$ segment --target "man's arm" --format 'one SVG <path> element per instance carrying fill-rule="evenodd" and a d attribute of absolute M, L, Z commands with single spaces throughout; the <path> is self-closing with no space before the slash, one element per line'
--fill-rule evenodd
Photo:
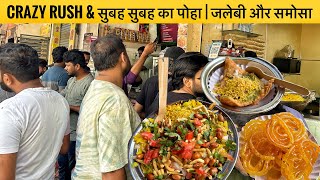
<path fill-rule="evenodd" d="M 63 139 L 63 143 L 60 150 L 60 154 L 67 154 L 68 152 L 70 141 L 70 134 L 66 135 L 65 135 Z"/>
<path fill-rule="evenodd" d="M 143 105 L 142 105 L 138 102 L 136 102 L 134 106 L 134 108 L 137 113 L 141 113 L 143 109 Z"/>
<path fill-rule="evenodd" d="M 80 106 L 75 106 L 69 105 L 70 109 L 71 110 L 77 112 L 81 111 L 80 110 Z"/>
<path fill-rule="evenodd" d="M 102 180 L 126 180 L 126 174 L 124 166 L 123 168 L 119 169 L 115 171 L 104 173 L 102 173 Z"/>
<path fill-rule="evenodd" d="M 67 125 L 62 142 L 62 145 L 60 150 L 60 154 L 67 154 L 69 149 L 70 139 L 70 120 L 69 111 L 68 114 Z"/>
<path fill-rule="evenodd" d="M 13 180 L 15 179 L 16 163 L 17 154 L 16 153 L 13 153 L 9 154 L 0 154 L 0 180 Z"/>
<path fill-rule="evenodd" d="M 146 45 L 144 50 L 141 56 L 140 57 L 132 67 L 130 71 L 136 75 L 138 75 L 142 69 L 146 59 L 147 59 L 148 55 L 154 52 L 156 44 L 154 43 L 150 43 Z"/>

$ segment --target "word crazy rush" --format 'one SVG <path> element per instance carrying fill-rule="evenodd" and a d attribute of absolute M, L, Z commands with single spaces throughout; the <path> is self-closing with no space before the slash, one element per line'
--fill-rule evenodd
<path fill-rule="evenodd" d="M 46 12 L 47 11 L 49 11 L 49 15 L 50 19 L 81 19 L 83 16 L 83 9 L 82 5 L 49 5 L 51 6 L 43 5 L 28 5 L 24 6 L 18 5 L 9 5 L 7 8 L 7 17 L 10 19 L 41 19 L 45 18 Z"/>

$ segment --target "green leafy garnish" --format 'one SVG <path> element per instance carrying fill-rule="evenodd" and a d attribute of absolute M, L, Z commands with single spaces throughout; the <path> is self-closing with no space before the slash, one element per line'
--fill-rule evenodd
<path fill-rule="evenodd" d="M 195 130 L 194 133 L 194 137 L 197 137 L 198 135 L 198 130 Z"/>
<path fill-rule="evenodd" d="M 181 132 L 181 136 L 184 140 L 187 133 L 188 133 L 188 129 L 187 129 L 183 127 L 185 126 L 181 125 L 177 127 L 179 128 L 177 129 Z"/>
<path fill-rule="evenodd" d="M 163 175 L 158 175 L 160 176 L 155 177 L 156 179 L 161 180 L 163 179 Z"/>
<path fill-rule="evenodd" d="M 198 139 L 197 144 L 202 145 L 203 143 L 203 141 L 199 140 Z"/>
<path fill-rule="evenodd" d="M 235 151 L 237 146 L 236 147 L 236 143 L 231 140 L 227 140 L 226 143 L 226 147 L 227 151 L 230 150 Z"/>
<path fill-rule="evenodd" d="M 179 141 L 180 139 L 181 141 L 181 138 L 179 134 L 175 133 L 165 133 L 166 136 L 173 137 L 177 137 Z"/>
<path fill-rule="evenodd" d="M 159 155 L 166 156 L 168 154 L 167 150 L 165 146 L 161 146 L 160 149 L 159 153 L 161 154 Z"/>
<path fill-rule="evenodd" d="M 194 113 L 190 114 L 189 118 L 192 119 L 194 118 Z"/>
<path fill-rule="evenodd" d="M 209 137 L 210 135 L 210 131 L 204 131 L 203 135 L 206 140 L 209 141 L 210 141 Z"/>
<path fill-rule="evenodd" d="M 194 125 L 190 122 L 190 121 L 189 119 L 187 122 L 187 124 L 191 129 L 193 132 L 195 129 Z"/>
<path fill-rule="evenodd" d="M 167 127 L 165 127 L 164 130 L 165 131 L 169 133 L 171 133 L 171 130 Z"/>
<path fill-rule="evenodd" d="M 220 154 L 217 152 L 215 152 L 213 156 L 215 156 L 213 157 L 219 161 L 219 162 L 224 163 L 225 162 L 225 158 Z"/>
<path fill-rule="evenodd" d="M 174 145 L 174 143 L 170 140 L 165 139 L 161 141 L 160 140 L 160 144 L 166 147 L 170 147 Z"/>
<path fill-rule="evenodd" d="M 218 173 L 217 178 L 220 179 L 224 179 L 222 178 L 226 175 L 223 173 Z"/>

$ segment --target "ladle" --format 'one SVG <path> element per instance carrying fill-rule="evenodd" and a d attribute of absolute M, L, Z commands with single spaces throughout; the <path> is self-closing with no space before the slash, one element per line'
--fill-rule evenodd
<path fill-rule="evenodd" d="M 256 75 L 260 78 L 265 78 L 263 79 L 269 80 L 274 79 L 274 83 L 282 87 L 289 89 L 298 93 L 302 95 L 307 96 L 310 94 L 310 91 L 307 89 L 303 87 L 293 83 L 283 80 L 277 78 L 266 74 L 259 68 L 257 67 L 250 66 L 246 68 L 247 73 L 248 72 L 253 73 Z"/>

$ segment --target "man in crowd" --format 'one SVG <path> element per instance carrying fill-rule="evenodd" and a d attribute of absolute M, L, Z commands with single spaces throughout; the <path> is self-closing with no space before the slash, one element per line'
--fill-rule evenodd
<path fill-rule="evenodd" d="M 0 46 L 0 62 L 1 86 L 3 90 L 16 92 L 15 96 L 0 103 L 0 180 L 29 179 L 54 179 L 54 165 L 59 152 L 66 153 L 69 145 L 69 110 L 67 101 L 58 93 L 48 88 L 44 88 L 40 82 L 38 69 L 39 63 L 37 52 L 29 46 L 22 44 L 10 43 Z"/>
<path fill-rule="evenodd" d="M 203 90 L 201 86 L 201 82 L 200 79 L 202 71 L 204 67 L 208 62 L 208 58 L 198 52 L 188 52 L 179 56 L 175 62 L 174 60 L 172 80 L 172 85 L 174 90 L 168 93 L 167 98 L 167 103 L 169 104 L 177 101 L 184 100 L 194 99 L 203 94 Z M 159 109 L 159 96 L 157 96 L 154 101 L 146 111 L 146 117 L 147 117 Z"/>
<path fill-rule="evenodd" d="M 90 59 L 90 53 L 86 51 L 81 52 L 83 53 L 85 60 L 86 65 L 89 63 Z"/>
<path fill-rule="evenodd" d="M 65 87 L 69 78 L 68 73 L 65 71 L 64 66 L 65 68 L 65 64 L 63 61 L 63 54 L 68 51 L 66 47 L 59 46 L 59 47 L 54 48 L 52 52 L 52 56 L 54 63 L 54 65 L 45 72 L 42 77 L 42 83 L 45 87 L 49 87 L 54 90 L 58 92 L 61 92 Z"/>
<path fill-rule="evenodd" d="M 59 165 L 59 180 L 66 180 L 71 179 L 71 171 L 74 167 L 76 163 L 75 158 L 76 135 L 76 131 L 78 119 L 80 108 L 81 103 L 89 87 L 92 80 L 94 79 L 90 72 L 86 71 L 86 64 L 85 59 L 81 51 L 75 50 L 71 50 L 63 54 L 63 59 L 65 63 L 66 67 L 65 68 L 68 73 L 68 75 L 72 76 L 68 81 L 66 88 L 60 94 L 64 95 L 69 104 L 70 108 L 70 131 L 71 129 L 70 138 L 70 144 L 68 154 L 63 155 L 59 155 L 58 161 Z"/>
<path fill-rule="evenodd" d="M 47 69 L 47 64 L 48 64 L 46 60 L 44 59 L 39 59 L 39 75 L 40 77 L 44 74 Z"/>
<path fill-rule="evenodd" d="M 133 108 L 131 103 L 122 89 L 122 84 L 124 76 L 129 72 L 131 65 L 124 45 L 119 37 L 114 35 L 109 35 L 95 40 L 91 46 L 91 55 L 98 74 L 92 82 L 82 103 L 78 124 L 77 134 L 76 157 L 76 165 L 72 175 L 72 179 L 108 179 L 112 180 L 117 179 L 124 179 L 131 174 L 125 172 L 125 167 L 128 163 L 128 144 L 133 132 L 140 122 L 139 117 Z"/>
<path fill-rule="evenodd" d="M 135 109 L 141 118 L 142 118 L 146 117 L 144 115 L 146 110 L 153 102 L 159 91 L 159 84 L 158 80 L 159 78 L 158 76 L 154 76 L 147 79 L 142 88 L 141 91 L 137 97 L 136 101 L 137 101 L 134 106 Z M 164 57 L 166 57 L 170 58 L 169 69 L 168 75 L 169 75 L 168 91 L 172 91 L 173 89 L 171 84 L 173 63 L 179 56 L 185 52 L 182 48 L 178 47 L 171 47 L 166 50 Z"/>
<path fill-rule="evenodd" d="M 123 82 L 123 89 L 128 96 L 128 90 L 127 85 L 129 84 L 133 85 L 132 84 L 136 86 L 141 84 L 142 82 L 142 80 L 140 76 L 139 75 L 144 66 L 145 61 L 146 61 L 150 54 L 154 52 L 156 45 L 155 43 L 150 43 L 141 49 L 141 47 L 139 48 L 141 52 L 141 56 L 139 52 L 139 58 L 134 64 L 126 75 Z"/>
<path fill-rule="evenodd" d="M 145 46 L 142 46 L 138 48 L 138 55 L 140 58 L 145 48 Z"/>

